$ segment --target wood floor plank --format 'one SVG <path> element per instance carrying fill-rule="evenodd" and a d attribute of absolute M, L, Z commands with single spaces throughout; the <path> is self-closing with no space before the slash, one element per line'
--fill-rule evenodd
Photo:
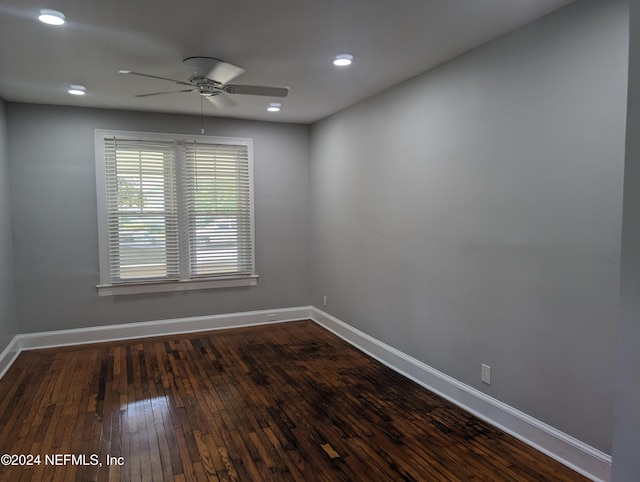
<path fill-rule="evenodd" d="M 309 320 L 257 327 L 23 352 L 0 382 L 0 453 L 41 455 L 42 464 L 28 467 L 0 466 L 0 481 L 203 481 L 368 481 L 372 480 L 461 481 L 582 481 L 586 479 L 539 452 L 473 416 L 368 357 Z M 53 465 L 45 456 L 62 456 L 66 454 L 77 458 Z"/>

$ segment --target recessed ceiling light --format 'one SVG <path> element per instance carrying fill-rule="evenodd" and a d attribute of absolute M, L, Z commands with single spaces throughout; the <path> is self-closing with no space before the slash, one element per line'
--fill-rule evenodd
<path fill-rule="evenodd" d="M 349 54 L 340 54 L 335 57 L 333 61 L 333 65 L 336 66 L 342 67 L 351 65 L 351 64 L 353 60 L 353 56 Z"/>
<path fill-rule="evenodd" d="M 277 112 L 281 110 L 281 105 L 282 104 L 273 102 L 274 103 L 270 103 L 268 108 L 266 109 L 270 112 Z"/>
<path fill-rule="evenodd" d="M 69 94 L 76 95 L 85 95 L 86 91 L 86 87 L 81 85 L 71 85 L 69 90 L 68 91 Z"/>
<path fill-rule="evenodd" d="M 59 26 L 65 24 L 65 15 L 59 11 L 48 9 L 42 9 L 38 18 L 41 22 L 51 25 Z"/>

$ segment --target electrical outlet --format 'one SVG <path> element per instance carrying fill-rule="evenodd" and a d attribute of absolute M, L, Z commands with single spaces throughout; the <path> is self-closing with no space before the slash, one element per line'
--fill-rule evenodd
<path fill-rule="evenodd" d="M 491 367 L 485 364 L 482 364 L 481 378 L 482 382 L 489 385 L 491 382 Z"/>
<path fill-rule="evenodd" d="M 327 297 L 328 296 L 324 295 L 323 300 L 323 306 L 326 307 L 327 305 Z"/>

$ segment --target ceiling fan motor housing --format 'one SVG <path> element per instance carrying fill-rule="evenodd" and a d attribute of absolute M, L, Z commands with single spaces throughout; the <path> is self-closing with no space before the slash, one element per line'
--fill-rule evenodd
<path fill-rule="evenodd" d="M 196 82 L 198 91 L 200 95 L 207 96 L 216 95 L 220 93 L 219 88 L 214 85 L 212 80 L 204 79 L 207 81 Z"/>

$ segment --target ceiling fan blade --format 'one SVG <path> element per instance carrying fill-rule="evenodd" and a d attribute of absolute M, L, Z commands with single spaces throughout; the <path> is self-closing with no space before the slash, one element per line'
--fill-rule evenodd
<path fill-rule="evenodd" d="M 216 108 L 220 109 L 224 109 L 232 107 L 238 105 L 234 101 L 225 94 L 220 92 L 221 93 L 214 94 L 206 97 Z"/>
<path fill-rule="evenodd" d="M 191 88 L 193 89 L 188 89 L 176 91 L 169 91 L 152 93 L 135 95 L 135 97 L 145 97 L 159 95 L 177 93 L 192 92 L 198 90 L 195 88 Z"/>
<path fill-rule="evenodd" d="M 152 78 L 169 81 L 173 82 L 180 85 L 186 85 L 190 86 L 193 85 L 187 82 L 186 82 L 168 78 L 152 75 L 126 70 L 121 70 L 117 73 L 124 74 L 128 74 Z"/>
<path fill-rule="evenodd" d="M 223 87 L 224 92 L 231 94 L 236 94 L 255 95 L 275 97 L 287 97 L 289 89 L 288 87 L 255 86 L 253 85 L 232 85 L 230 84 Z"/>
<path fill-rule="evenodd" d="M 229 82 L 240 75 L 246 71 L 241 68 L 231 64 L 222 61 L 218 61 L 211 69 L 205 77 L 216 82 L 220 84 L 225 84 Z"/>

